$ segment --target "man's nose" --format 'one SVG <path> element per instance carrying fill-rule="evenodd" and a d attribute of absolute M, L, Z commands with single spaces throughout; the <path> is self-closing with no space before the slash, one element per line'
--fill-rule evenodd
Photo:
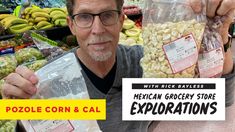
<path fill-rule="evenodd" d="M 98 33 L 98 35 L 104 33 L 105 32 L 105 28 L 100 19 L 99 16 L 95 16 L 94 19 L 92 27 L 92 34 L 93 34 L 97 35 Z"/>

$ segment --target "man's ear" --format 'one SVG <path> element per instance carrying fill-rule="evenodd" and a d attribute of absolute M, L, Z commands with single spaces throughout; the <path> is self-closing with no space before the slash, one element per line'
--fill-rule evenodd
<path fill-rule="evenodd" d="M 125 16 L 123 11 L 122 9 L 120 16 L 120 21 L 119 19 L 120 23 L 120 32 L 122 29 L 125 18 Z"/>
<path fill-rule="evenodd" d="M 71 17 L 70 16 L 66 16 L 68 17 L 65 19 L 67 19 L 67 23 L 69 27 L 72 34 L 75 35 L 76 35 L 76 28 Z"/>

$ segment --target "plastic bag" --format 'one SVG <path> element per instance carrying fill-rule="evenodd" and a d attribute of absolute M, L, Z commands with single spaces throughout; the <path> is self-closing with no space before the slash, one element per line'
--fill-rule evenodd
<path fill-rule="evenodd" d="M 47 60 L 51 60 L 56 57 L 64 53 L 64 51 L 60 48 L 58 47 L 56 42 L 45 37 L 41 35 L 34 32 L 32 32 L 31 35 L 33 39 L 34 42 L 38 48 L 42 53 Z"/>
<path fill-rule="evenodd" d="M 223 50 L 223 41 L 221 36 L 218 31 L 221 26 L 222 26 L 223 18 L 224 17 L 217 16 L 216 17 L 212 19 L 208 18 L 208 20 L 203 37 L 202 45 L 200 51 L 198 63 L 198 67 L 200 75 L 201 78 L 216 77 L 221 77 L 223 70 L 224 59 Z"/>
<path fill-rule="evenodd" d="M 144 50 L 144 56 L 141 60 L 141 64 L 144 73 L 143 77 L 170 78 L 195 77 L 197 76 L 196 71 L 196 64 L 198 59 L 198 55 L 206 22 L 205 7 L 201 14 L 195 14 L 190 5 L 184 0 L 145 0 L 145 6 L 143 16 L 143 28 Z"/>
<path fill-rule="evenodd" d="M 30 62 L 23 64 L 25 66 L 29 68 L 30 70 L 35 71 L 39 70 L 41 68 L 46 64 L 47 64 L 47 60 L 43 59 L 42 60 L 38 60 L 31 62 Z"/>
<path fill-rule="evenodd" d="M 15 56 L 18 64 L 26 63 L 29 62 L 38 60 L 43 58 L 43 56 L 41 52 L 35 48 L 22 48 L 24 49 L 19 49 L 21 50 L 16 51 Z"/>
<path fill-rule="evenodd" d="M 13 120 L 1 120 L 0 123 L 0 131 L 3 132 L 15 132 L 16 130 L 15 131 L 16 127 L 17 121 Z"/>
<path fill-rule="evenodd" d="M 0 79 L 3 79 L 5 77 L 9 74 L 15 71 L 16 65 L 17 67 L 17 62 L 15 58 L 14 54 L 6 54 L 8 55 L 0 56 Z"/>
<path fill-rule="evenodd" d="M 84 78 L 83 77 L 81 71 L 81 67 L 77 61 L 77 59 L 74 54 L 75 53 L 69 53 L 64 55 L 56 60 L 46 65 L 35 73 L 38 77 L 39 78 L 39 82 L 37 86 L 38 88 L 36 95 L 32 98 L 41 99 L 89 99 L 89 97 Z M 38 120 L 36 121 L 28 121 L 29 124 L 38 132 L 45 132 L 49 130 L 55 130 L 59 127 L 62 128 L 66 128 L 69 130 L 60 130 L 65 132 L 69 131 L 73 131 L 71 130 L 67 127 L 66 126 L 68 125 L 72 125 L 74 126 L 69 128 L 75 128 L 74 132 L 75 131 L 90 132 L 99 132 L 100 130 L 98 125 L 96 121 L 74 121 L 76 120 L 71 121 L 61 120 L 62 121 L 56 120 L 47 120 L 49 121 L 42 120 Z M 61 127 L 61 125 L 67 125 L 64 127 Z M 55 121 L 58 123 L 53 123 Z"/>

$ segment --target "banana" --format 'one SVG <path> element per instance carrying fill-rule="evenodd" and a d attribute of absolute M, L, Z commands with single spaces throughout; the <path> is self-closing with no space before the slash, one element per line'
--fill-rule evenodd
<path fill-rule="evenodd" d="M 40 12 L 49 13 L 47 11 L 40 8 L 34 8 L 36 9 L 32 9 L 29 13 L 30 14 L 32 14 L 36 12 Z"/>
<path fill-rule="evenodd" d="M 0 14 L 0 21 L 7 17 L 12 16 L 14 15 L 8 14 Z"/>
<path fill-rule="evenodd" d="M 11 26 L 10 29 L 18 30 L 23 28 L 29 25 L 27 24 L 18 24 Z"/>
<path fill-rule="evenodd" d="M 34 12 L 32 15 L 33 18 L 40 17 L 45 17 L 49 19 L 50 17 L 48 13 L 42 12 Z"/>
<path fill-rule="evenodd" d="M 39 28 L 42 29 L 46 29 L 54 27 L 54 25 L 52 24 L 48 24 L 50 25 L 47 25 L 43 27 Z"/>
<path fill-rule="evenodd" d="M 3 24 L 4 25 L 6 29 L 15 24 L 27 24 L 28 22 L 29 21 L 19 18 L 13 18 L 15 19 L 11 19 Z"/>
<path fill-rule="evenodd" d="M 39 22 L 36 26 L 37 29 L 41 29 L 39 28 L 52 24 L 46 21 L 43 21 Z"/>
<path fill-rule="evenodd" d="M 29 14 L 29 13 L 32 9 L 32 7 L 27 7 L 26 9 L 25 7 L 24 14 Z"/>
<path fill-rule="evenodd" d="M 22 33 L 29 30 L 33 28 L 33 26 L 25 26 L 27 27 L 22 28 L 18 30 L 17 30 L 10 28 L 9 29 L 10 32 L 14 34 L 21 33 Z"/>
<path fill-rule="evenodd" d="M 67 23 L 66 19 L 57 19 L 57 21 L 56 19 L 54 23 L 56 26 L 60 26 L 64 25 L 64 23 L 68 24 Z M 63 24 L 62 25 L 62 23 L 63 23 Z"/>
<path fill-rule="evenodd" d="M 51 8 L 43 8 L 43 10 L 47 12 L 49 14 L 51 10 Z"/>
<path fill-rule="evenodd" d="M 50 13 L 56 10 L 63 11 L 61 12 L 67 13 L 65 12 L 64 11 L 64 10 L 60 8 L 51 8 Z"/>
<path fill-rule="evenodd" d="M 28 21 L 30 22 L 34 22 L 34 19 L 33 18 L 29 18 Z"/>
<path fill-rule="evenodd" d="M 66 19 L 66 15 L 64 14 L 57 14 L 53 16 L 52 15 L 52 20 L 53 22 L 58 19 Z"/>
<path fill-rule="evenodd" d="M 7 17 L 6 17 L 0 21 L 2 22 L 0 23 L 4 24 L 5 22 L 11 20 L 9 19 L 17 18 L 17 17 L 12 15 Z"/>
<path fill-rule="evenodd" d="M 38 23 L 37 22 L 43 21 L 47 21 L 48 19 L 49 18 L 41 17 L 36 17 L 34 21 L 34 22 Z"/>
<path fill-rule="evenodd" d="M 26 20 L 27 18 L 27 21 L 30 17 L 30 15 L 28 13 L 25 17 Z"/>
<path fill-rule="evenodd" d="M 68 26 L 67 21 L 61 21 L 60 24 L 60 26 L 64 27 L 62 26 L 67 26 L 67 24 Z"/>
<path fill-rule="evenodd" d="M 62 14 L 66 15 L 63 11 L 59 10 L 54 10 L 56 11 L 52 11 L 50 14 L 51 18 L 52 17 L 57 14 L 59 14 L 64 15 Z"/>
<path fill-rule="evenodd" d="M 35 24 L 33 22 L 29 22 L 29 24 L 27 25 L 33 26 Z"/>

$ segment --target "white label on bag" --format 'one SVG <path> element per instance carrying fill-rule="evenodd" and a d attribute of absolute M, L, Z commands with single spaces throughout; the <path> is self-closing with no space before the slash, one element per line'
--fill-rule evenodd
<path fill-rule="evenodd" d="M 59 132 L 57 131 L 64 132 L 70 132 L 74 130 L 74 128 L 71 123 L 67 120 L 31 120 L 29 121 L 35 132 Z"/>
<path fill-rule="evenodd" d="M 198 64 L 200 76 L 202 78 L 215 77 L 220 74 L 223 70 L 223 66 L 224 60 L 222 48 L 217 48 L 219 49 L 212 50 L 212 51 L 201 54 L 199 54 Z"/>
<path fill-rule="evenodd" d="M 217 121 L 221 120 L 225 120 L 225 78 L 160 78 L 123 78 L 122 83 L 122 100 L 126 100 L 122 102 L 122 119 L 125 121 L 143 121 L 163 120 L 167 121 L 171 120 L 178 121 L 176 120 L 187 121 L 198 120 L 202 121 L 211 120 Z"/>
<path fill-rule="evenodd" d="M 192 34 L 190 34 L 174 41 L 170 42 L 169 44 L 163 45 L 163 49 L 165 53 L 171 67 L 173 73 L 176 73 L 181 71 L 190 67 L 196 63 L 198 58 L 198 54 L 197 45 Z"/>

